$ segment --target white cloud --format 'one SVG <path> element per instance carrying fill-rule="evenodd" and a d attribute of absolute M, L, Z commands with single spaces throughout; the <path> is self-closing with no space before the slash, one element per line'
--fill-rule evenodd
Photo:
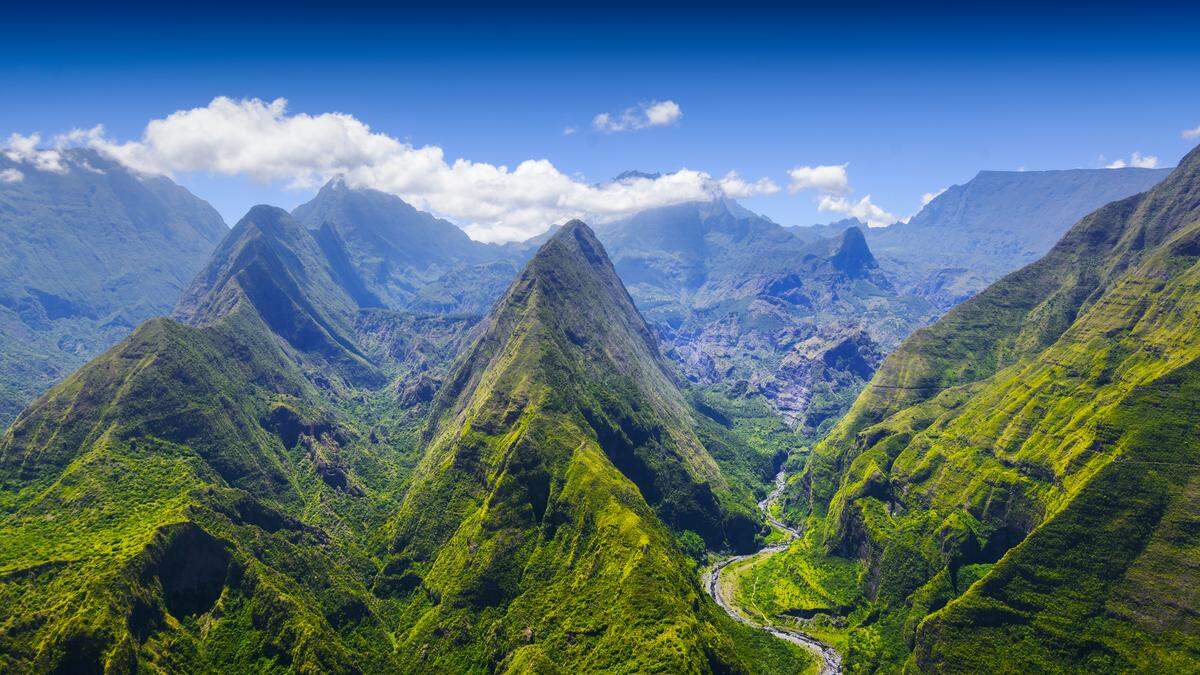
<path fill-rule="evenodd" d="M 543 232 L 550 224 L 576 217 L 600 221 L 667 204 L 749 194 L 767 194 L 778 189 L 771 180 L 746 181 L 733 174 L 718 180 L 706 173 L 685 169 L 656 178 L 638 178 L 594 186 L 563 173 L 546 159 L 524 160 L 512 168 L 463 159 L 448 160 L 438 146 L 417 147 L 373 130 L 352 116 L 342 113 L 305 114 L 288 112 L 286 100 L 234 100 L 220 96 L 206 106 L 180 111 L 148 123 L 140 139 L 121 143 L 105 137 L 102 129 L 78 132 L 77 139 L 140 171 L 159 175 L 202 171 L 226 175 L 245 175 L 264 182 L 282 181 L 291 187 L 310 189 L 340 174 L 350 186 L 374 188 L 395 194 L 417 207 L 458 222 L 471 236 L 488 242 L 521 239 Z"/>
<path fill-rule="evenodd" d="M 57 173 L 66 173 L 67 167 L 62 164 L 62 153 L 57 149 L 40 149 L 41 137 L 40 133 L 34 133 L 28 136 L 24 136 L 13 132 L 3 146 L 3 154 L 11 161 L 30 164 L 39 171 L 45 171 Z"/>
<path fill-rule="evenodd" d="M 731 171 L 717 182 L 725 196 L 732 198 L 743 198 L 761 195 L 770 195 L 780 192 L 779 186 L 769 178 L 764 177 L 752 183 L 745 181 L 735 171 Z"/>
<path fill-rule="evenodd" d="M 11 168 L 0 171 L 0 182 L 7 183 L 14 183 L 22 181 L 24 178 L 24 174 L 16 169 Z"/>
<path fill-rule="evenodd" d="M 667 126 L 678 123 L 683 115 L 681 107 L 672 100 L 643 102 L 636 107 L 628 108 L 619 114 L 599 113 L 592 119 L 592 125 L 595 130 L 610 133 L 638 130 L 652 127 Z"/>
<path fill-rule="evenodd" d="M 1143 156 L 1140 152 L 1133 152 L 1129 160 L 1118 159 L 1106 165 L 1105 168 L 1116 169 L 1129 167 L 1144 168 L 1154 168 L 1158 167 L 1159 160 L 1157 156 L 1147 155 Z"/>
<path fill-rule="evenodd" d="M 818 202 L 818 210 L 834 212 L 859 219 L 871 227 L 882 227 L 890 225 L 898 221 L 898 217 L 873 204 L 869 194 L 858 201 L 849 200 L 844 197 L 837 197 L 829 195 L 823 195 Z"/>
<path fill-rule="evenodd" d="M 932 201 L 945 192 L 946 192 L 947 188 L 942 188 L 932 192 L 923 193 L 921 197 L 921 206 L 923 207 L 927 205 Z"/>
<path fill-rule="evenodd" d="M 12 133 L 7 140 L 0 145 L 0 153 L 12 161 L 30 165 L 36 170 L 63 174 L 70 170 L 68 164 L 97 173 L 104 172 L 92 166 L 86 159 L 63 152 L 67 148 L 80 145 L 90 145 L 103 141 L 104 131 L 102 126 L 98 125 L 89 129 L 73 129 L 65 133 L 55 135 L 47 148 L 42 142 L 41 134 L 36 132 L 28 136 Z"/>
<path fill-rule="evenodd" d="M 563 129 L 563 135 L 566 136 L 574 135 L 578 129 L 572 126 L 568 126 Z"/>
<path fill-rule="evenodd" d="M 883 227 L 898 221 L 898 217 L 873 204 L 869 194 L 856 202 L 846 197 L 852 190 L 848 180 L 847 164 L 835 165 L 799 166 L 787 172 L 791 180 L 788 186 L 788 191 L 794 194 L 800 191 L 812 189 L 821 193 L 817 199 L 818 210 L 839 213 L 849 217 L 857 218 L 872 227 Z"/>
<path fill-rule="evenodd" d="M 1182 139 L 1195 139 L 1200 138 L 1200 125 L 1192 129 L 1187 129 L 1181 132 Z"/>
<path fill-rule="evenodd" d="M 815 189 L 828 194 L 846 194 L 850 191 L 847 170 L 848 164 L 835 165 L 801 166 L 792 169 L 787 173 L 791 179 L 788 189 L 792 194 L 807 189 Z"/>
<path fill-rule="evenodd" d="M 673 101 L 667 100 L 668 101 L 655 102 L 645 109 L 645 115 L 649 126 L 664 126 L 676 123 L 682 118 L 682 111 L 679 105 Z"/>

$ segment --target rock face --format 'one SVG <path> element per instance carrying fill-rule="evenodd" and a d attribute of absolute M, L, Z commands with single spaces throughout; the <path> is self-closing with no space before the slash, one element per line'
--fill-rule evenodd
<path fill-rule="evenodd" d="M 922 670 L 981 672 L 999 668 L 1046 672 L 1076 669 L 1113 672 L 1167 670 L 1197 663 L 1200 605 L 1195 552 L 1200 545 L 1196 489 L 1200 476 L 1200 445 L 1197 434 L 1200 332 L 1200 148 L 1151 191 L 1111 203 L 1082 219 L 1041 259 L 997 282 L 901 344 L 886 360 L 850 412 L 817 447 L 797 487 L 819 522 L 826 552 L 862 559 L 863 594 L 883 608 L 873 631 L 894 650 L 862 668 L 907 665 Z"/>
<path fill-rule="evenodd" d="M 865 355 L 861 362 L 874 367 L 879 353 L 895 345 L 900 339 L 935 316 L 936 310 L 924 299 L 899 292 L 887 274 L 880 270 L 860 228 L 841 229 L 834 240 L 818 237 L 808 240 L 727 200 L 656 208 L 598 228 L 597 235 L 612 253 L 615 266 L 640 309 L 657 331 L 667 354 L 680 364 L 687 378 L 700 385 L 719 387 L 727 395 L 762 399 L 792 422 L 812 432 L 846 406 L 870 373 L 861 369 L 843 372 L 823 361 L 823 350 L 838 345 L 850 333 Z M 821 411 L 809 415 L 812 404 Z"/>
<path fill-rule="evenodd" d="M 850 278 L 862 278 L 867 276 L 870 271 L 879 267 L 867 244 L 866 240 L 861 229 L 857 227 L 849 227 L 843 232 L 840 245 L 829 261 L 833 268 Z"/>
<path fill-rule="evenodd" d="M 524 248 L 489 245 L 471 240 L 459 227 L 418 210 L 393 195 L 370 189 L 351 189 L 340 177 L 327 183 L 311 201 L 296 208 L 291 214 L 300 225 L 314 232 L 323 250 L 362 305 L 430 313 L 482 315 L 491 307 L 532 251 Z"/>
<path fill-rule="evenodd" d="M 871 378 L 882 359 L 882 355 L 877 345 L 866 332 L 855 326 L 834 327 L 824 335 L 811 337 L 793 346 L 781 363 L 780 375 L 765 386 L 775 391 L 775 399 L 780 401 L 779 408 L 791 415 L 804 415 L 794 420 L 803 428 L 822 428 L 834 421 L 846 410 L 864 382 Z"/>
<path fill-rule="evenodd" d="M 165 178 L 140 176 L 90 150 L 61 151 L 61 171 L 42 170 L 30 163 L 13 161 L 0 152 L 0 169 L 21 179 L 0 181 L 0 428 L 6 427 L 19 410 L 35 396 L 110 345 L 148 318 L 168 313 L 184 287 L 227 231 L 219 215 L 206 203 Z"/>
<path fill-rule="evenodd" d="M 982 171 L 966 184 L 953 186 L 935 198 L 907 222 L 867 231 L 867 241 L 886 269 L 896 274 L 906 288 L 911 288 L 947 310 L 1008 273 L 1040 258 L 1083 216 L 1108 203 L 1147 190 L 1165 178 L 1170 169 L 1118 169 L 1082 169 L 1051 171 Z"/>

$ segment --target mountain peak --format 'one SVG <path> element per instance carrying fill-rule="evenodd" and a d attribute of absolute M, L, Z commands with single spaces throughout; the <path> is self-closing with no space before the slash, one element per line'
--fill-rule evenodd
<path fill-rule="evenodd" d="M 571 250 L 580 254 L 591 264 L 603 264 L 608 262 L 608 257 L 592 229 L 582 221 L 577 219 L 572 219 L 560 227 L 546 242 L 535 258 L 551 246 L 560 245 L 568 246 Z"/>
<path fill-rule="evenodd" d="M 624 331 L 637 336 L 637 341 L 654 359 L 658 358 L 657 346 L 650 331 L 627 292 L 603 246 L 590 227 L 580 220 L 573 219 L 560 227 L 538 250 L 510 286 L 508 292 L 494 312 L 494 316 L 503 315 L 510 305 L 522 305 L 529 296 L 537 296 L 539 306 L 554 308 L 543 319 L 555 324 L 555 330 L 562 330 L 579 336 L 604 334 L 615 331 Z M 601 320 L 600 328 L 591 324 Z"/>
<path fill-rule="evenodd" d="M 320 246 L 346 277 L 357 276 L 352 285 L 361 288 L 360 298 L 377 298 L 372 304 L 382 304 L 391 308 L 441 306 L 447 303 L 468 311 L 484 311 L 493 301 L 512 271 L 511 266 L 505 269 L 499 282 L 474 267 L 506 259 L 510 254 L 503 248 L 474 241 L 455 224 L 413 207 L 397 195 L 365 187 L 351 187 L 339 176 L 328 182 L 312 200 L 295 208 L 292 214 L 296 221 L 314 233 Z M 488 278 L 473 282 L 467 280 L 482 275 Z"/>
<path fill-rule="evenodd" d="M 577 219 L 573 219 L 563 224 L 555 233 L 554 237 L 566 235 L 568 233 L 573 233 L 580 232 L 583 236 L 587 236 L 594 239 L 594 233 L 589 226 L 581 220 Z"/>
<path fill-rule="evenodd" d="M 563 225 L 534 255 L 483 324 L 476 342 L 462 355 L 434 405 L 434 445 L 455 453 L 457 430 L 464 417 L 477 417 L 472 428 L 497 428 L 509 423 L 499 419 L 514 419 L 497 413 L 523 407 L 533 410 L 576 411 L 575 423 L 586 423 L 605 444 L 603 451 L 630 455 L 611 456 L 611 461 L 646 492 L 647 500 L 670 525 L 694 530 L 715 546 L 726 537 L 744 546 L 742 526 L 729 527 L 711 491 L 727 491 L 713 460 L 693 433 L 690 410 L 658 351 L 656 340 L 621 282 L 603 246 L 585 223 L 575 219 Z M 704 506 L 674 504 L 653 482 L 680 484 L 680 494 L 705 494 Z M 602 392 L 620 392 L 638 419 L 623 419 Z M 631 439 L 644 438 L 651 428 L 659 443 L 671 446 L 670 459 L 657 456 L 663 450 L 656 444 L 623 447 Z M 640 428 L 615 429 L 611 426 L 634 425 Z"/>
<path fill-rule="evenodd" d="M 350 380 L 373 381 L 377 374 L 353 342 L 351 324 L 357 305 L 348 290 L 336 281 L 328 259 L 311 232 L 296 222 L 287 211 L 273 206 L 260 205 L 252 208 L 236 225 L 214 253 L 207 267 L 197 275 L 182 295 L 173 313 L 173 319 L 196 326 L 212 325 L 239 315 L 262 321 L 273 332 L 298 352 L 326 363 Z"/>
<path fill-rule="evenodd" d="M 527 607 L 568 606 L 579 594 L 576 551 L 587 554 L 587 594 L 612 599 L 587 610 L 588 622 L 616 635 L 628 629 L 632 595 L 617 590 L 635 584 L 653 595 L 661 585 L 643 586 L 638 578 L 674 579 L 671 593 L 659 597 L 636 595 L 642 619 L 657 634 L 683 620 L 699 626 L 707 620 L 695 604 L 672 599 L 700 592 L 693 573 L 675 552 L 670 529 L 695 532 L 712 547 L 745 550 L 754 542 L 753 496 L 730 487 L 698 435 L 698 418 L 669 373 L 650 333 L 591 228 L 577 219 L 562 225 L 535 254 L 482 325 L 472 345 L 457 360 L 430 413 L 426 448 L 395 519 L 392 551 L 398 561 L 424 561 L 410 568 L 414 583 L 442 600 L 426 606 L 419 625 L 443 625 L 462 609 L 512 617 L 551 644 L 564 629 L 558 615 L 543 624 L 527 616 Z M 417 633 L 411 640 L 435 653 L 449 649 L 449 637 Z M 539 584 L 505 583 L 510 570 L 540 579 Z M 597 644 L 581 652 L 591 663 L 606 646 Z"/>
<path fill-rule="evenodd" d="M 864 276 L 868 270 L 877 268 L 878 264 L 868 246 L 862 230 L 856 226 L 850 226 L 843 232 L 841 242 L 838 249 L 830 259 L 831 264 L 837 269 L 852 277 Z"/>
<path fill-rule="evenodd" d="M 246 214 L 234 227 L 234 230 L 241 226 L 278 227 L 291 219 L 287 211 L 277 206 L 266 204 L 260 204 L 251 207 Z"/>

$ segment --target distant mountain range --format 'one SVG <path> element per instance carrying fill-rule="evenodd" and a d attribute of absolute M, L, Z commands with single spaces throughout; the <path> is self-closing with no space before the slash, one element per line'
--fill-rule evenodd
<path fill-rule="evenodd" d="M 1034 257 L 1075 217 L 1105 201 L 1141 189 L 1163 173 L 1155 170 L 1126 169 L 1043 172 L 987 172 L 940 195 L 908 223 L 870 229 L 851 219 L 819 227 L 783 228 L 727 199 L 653 209 L 597 228 L 598 235 L 612 253 L 619 273 L 664 343 L 666 352 L 691 381 L 720 388 L 722 396 L 762 400 L 800 428 L 815 432 L 842 412 L 883 355 L 903 337 L 997 277 Z M 209 206 L 164 179 L 139 178 L 95 153 L 71 150 L 68 174 L 27 171 L 30 179 L 0 186 L 22 216 L 5 221 L 15 260 L 6 288 L 0 348 L 12 355 L 5 370 L 0 422 L 9 419 L 35 394 L 120 337 L 143 318 L 163 314 L 224 230 Z M 395 196 L 368 189 L 352 189 L 336 178 L 292 214 L 311 233 L 331 266 L 329 271 L 357 306 L 400 309 L 419 317 L 456 317 L 456 333 L 486 313 L 534 250 L 554 231 L 527 242 L 498 246 L 473 241 L 454 225 L 411 207 Z M 875 261 L 852 271 L 833 259 L 845 233 L 853 227 L 858 256 Z M 75 211 L 49 210 L 49 203 L 85 203 L 79 191 L 102 183 L 110 201 L 91 200 Z M 104 277 L 104 265 L 84 265 L 104 253 L 123 270 L 143 270 L 120 280 Z M 95 228 L 113 208 L 126 211 L 127 226 Z M 651 177 L 655 174 L 628 171 L 615 180 Z M 449 358 L 447 344 L 426 354 Z"/>
<path fill-rule="evenodd" d="M 296 208 L 292 214 L 298 223 L 315 232 L 318 243 L 339 266 L 339 274 L 350 275 L 345 281 L 368 307 L 372 305 L 448 314 L 464 313 L 481 315 L 491 307 L 531 252 L 528 247 L 491 245 L 473 241 L 457 226 L 414 208 L 396 196 L 370 189 L 351 189 L 339 178 L 326 184 L 312 200 Z"/>
<path fill-rule="evenodd" d="M 824 237 L 851 226 L 864 227 L 870 247 L 885 269 L 895 275 L 901 287 L 928 299 L 944 311 L 981 290 L 990 283 L 1046 254 L 1074 222 L 1105 204 L 1147 190 L 1165 178 L 1171 169 L 1124 168 L 1120 169 L 1081 169 L 1046 171 L 982 171 L 965 184 L 952 186 L 936 197 L 908 221 L 881 228 L 866 228 L 853 218 L 822 226 L 791 228 L 802 238 Z"/>
<path fill-rule="evenodd" d="M 812 430 L 841 413 L 858 387 L 869 378 L 883 353 L 916 328 L 933 319 L 937 311 L 922 298 L 900 293 L 880 269 L 859 229 L 839 230 L 836 237 L 804 240 L 770 220 L 753 214 L 730 200 L 681 204 L 645 211 L 631 217 L 597 226 L 597 235 L 611 252 L 617 270 L 642 312 L 655 326 L 667 350 L 693 382 L 719 387 L 727 396 L 763 400 L 801 428 Z"/>
<path fill-rule="evenodd" d="M 31 164 L 12 161 L 0 152 L 0 169 L 20 179 L 0 181 L 0 427 L 4 426 L 35 396 L 106 348 L 149 317 L 166 314 L 228 229 L 211 206 L 165 178 L 140 176 L 93 151 L 76 149 L 62 151 L 62 171 L 41 170 Z"/>

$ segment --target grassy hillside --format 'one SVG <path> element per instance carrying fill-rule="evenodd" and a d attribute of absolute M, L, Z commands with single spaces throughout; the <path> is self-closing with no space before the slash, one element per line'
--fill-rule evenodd
<path fill-rule="evenodd" d="M 771 661 L 748 659 L 739 643 L 753 635 L 726 618 L 699 588 L 693 566 L 678 548 L 675 533 L 696 532 L 713 547 L 752 547 L 757 529 L 751 495 L 729 484 L 693 431 L 692 412 L 662 366 L 654 342 L 594 236 L 582 223 L 572 222 L 545 244 L 491 315 L 475 345 L 465 353 L 435 404 L 431 441 L 395 522 L 395 556 L 389 564 L 408 593 L 412 630 L 401 640 L 414 665 L 445 670 L 520 668 L 527 660 L 549 661 L 566 670 L 665 670 L 752 669 L 796 657 L 783 643 L 772 645 Z"/>
<path fill-rule="evenodd" d="M 171 671 L 376 671 L 396 669 L 391 639 L 397 609 L 372 592 L 387 519 L 393 514 L 416 457 L 415 433 L 420 417 L 395 411 L 396 392 L 384 379 L 403 359 L 390 357 L 398 344 L 375 324 L 394 318 L 376 309 L 366 326 L 356 326 L 354 305 L 328 274 L 328 264 L 285 212 L 259 207 L 238 224 L 176 311 L 194 326 L 162 318 L 148 323 L 26 409 L 0 441 L 0 598 L 11 611 L 0 625 L 0 646 L 5 668 L 68 672 L 127 671 L 156 667 Z M 370 349 L 357 346 L 361 334 L 375 337 Z M 363 355 L 380 354 L 378 364 Z"/>
<path fill-rule="evenodd" d="M 859 561 L 858 596 L 842 613 L 850 669 L 1024 670 L 1160 670 L 1195 663 L 1198 608 L 1195 521 L 1196 428 L 1195 367 L 1200 345 L 1200 152 L 1194 150 L 1154 191 L 1109 205 L 1078 223 L 1045 258 L 997 283 L 905 342 L 885 363 L 849 414 L 815 450 L 805 472 L 793 483 L 792 515 L 807 520 L 811 535 L 794 547 L 793 560 L 820 561 L 826 556 Z"/>
<path fill-rule="evenodd" d="M 703 593 L 679 542 L 705 537 L 711 546 L 752 547 L 759 527 L 752 506 L 764 458 L 724 427 L 699 416 L 662 367 L 648 333 L 596 242 L 580 224 L 547 245 L 453 371 L 449 386 L 434 398 L 443 363 L 470 323 L 363 306 L 313 236 L 278 208 L 258 207 L 237 225 L 182 300 L 173 319 L 151 321 L 28 407 L 0 439 L 0 606 L 0 670 L 51 672 L 372 672 L 506 669 L 510 671 L 680 669 L 696 672 L 796 672 L 811 661 L 795 647 L 732 623 Z M 741 469 L 728 481 L 706 448 L 710 445 Z"/>
<path fill-rule="evenodd" d="M 0 632 L 6 668 L 64 672 L 129 671 L 153 665 L 168 670 L 353 670 L 356 662 L 384 667 L 389 657 L 379 603 L 368 594 L 370 559 L 361 549 L 369 540 L 370 516 L 401 470 L 400 457 L 369 441 L 362 427 L 329 417 L 309 382 L 253 318 L 236 314 L 217 326 L 195 330 L 161 318 L 150 323 L 47 394 L 21 416 L 0 442 L 0 542 L 0 599 L 9 610 Z"/>

